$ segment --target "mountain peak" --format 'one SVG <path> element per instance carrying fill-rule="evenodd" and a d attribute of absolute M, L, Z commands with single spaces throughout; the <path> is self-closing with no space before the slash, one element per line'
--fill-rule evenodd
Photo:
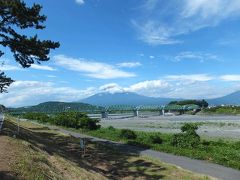
<path fill-rule="evenodd" d="M 81 102 L 87 103 L 100 106 L 119 105 L 148 105 L 165 105 L 172 101 L 177 101 L 182 100 L 184 99 L 176 98 L 157 98 L 144 96 L 133 92 L 114 92 L 116 93 L 108 92 L 104 92 L 102 93 L 96 94 L 80 101 Z M 240 105 L 240 91 L 237 91 L 222 97 L 211 99 L 206 99 L 207 102 L 211 105 L 223 105 L 221 104 L 230 105 Z"/>
<path fill-rule="evenodd" d="M 133 92 L 117 92 L 115 93 L 106 92 L 102 93 L 96 94 L 80 101 L 81 102 L 87 103 L 95 105 L 105 106 L 112 105 L 117 105 L 121 104 L 128 105 L 163 105 L 168 103 L 171 101 L 175 100 L 177 99 L 165 98 L 159 98 L 149 97 L 143 96 Z"/>
<path fill-rule="evenodd" d="M 240 105 L 240 91 L 235 91 L 237 92 L 234 92 L 225 96 L 217 98 L 207 100 L 210 105 L 223 105 L 221 104 L 228 105 Z"/>

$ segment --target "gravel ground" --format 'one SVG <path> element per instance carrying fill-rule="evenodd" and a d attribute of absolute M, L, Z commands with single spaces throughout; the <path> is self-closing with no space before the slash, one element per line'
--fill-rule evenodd
<path fill-rule="evenodd" d="M 113 127 L 122 129 L 125 128 L 142 131 L 160 132 L 169 133 L 173 133 L 180 132 L 180 128 L 184 123 L 189 122 L 193 123 L 198 122 L 196 123 L 201 123 L 198 133 L 203 136 L 216 137 L 227 138 L 240 139 L 240 116 L 223 116 L 219 115 L 213 116 L 192 115 L 170 116 L 158 116 L 157 113 L 146 113 L 141 115 L 138 117 L 133 117 L 132 114 L 118 114 L 110 115 L 108 119 L 101 119 L 101 125 L 104 127 L 113 126 Z"/>

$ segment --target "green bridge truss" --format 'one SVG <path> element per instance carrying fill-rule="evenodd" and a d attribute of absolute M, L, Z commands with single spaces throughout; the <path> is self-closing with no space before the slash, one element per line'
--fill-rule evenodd
<path fill-rule="evenodd" d="M 200 106 L 194 104 L 190 104 L 188 105 L 181 106 L 179 105 L 165 105 L 167 106 L 150 105 L 146 106 L 142 105 L 138 106 L 128 105 L 113 105 L 104 107 L 100 110 L 105 111 L 111 112 L 120 111 L 132 111 L 137 110 L 142 111 L 153 111 L 168 110 L 175 111 L 190 110 L 194 110 L 201 109 Z"/>

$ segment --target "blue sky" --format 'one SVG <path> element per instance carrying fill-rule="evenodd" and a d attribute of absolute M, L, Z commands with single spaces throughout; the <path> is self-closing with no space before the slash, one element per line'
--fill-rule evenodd
<path fill-rule="evenodd" d="M 59 41 L 62 46 L 58 49 L 50 52 L 50 61 L 39 65 L 34 65 L 28 69 L 22 69 L 15 61 L 7 48 L 2 50 L 7 54 L 0 60 L 5 62 L 1 69 L 17 81 L 9 89 L 9 93 L 0 95 L 0 103 L 11 106 L 31 105 L 50 100 L 69 101 L 76 101 L 100 92 L 124 92 L 129 91 L 148 96 L 157 97 L 198 98 L 212 98 L 222 96 L 240 89 L 240 74 L 239 70 L 240 64 L 240 0 L 138 0 L 124 1 L 102 0 L 64 0 L 58 1 L 36 0 L 26 0 L 26 4 L 40 3 L 43 7 L 43 14 L 47 15 L 46 29 L 42 31 L 29 30 L 25 32 L 29 35 L 38 34 L 41 39 L 48 39 Z"/>

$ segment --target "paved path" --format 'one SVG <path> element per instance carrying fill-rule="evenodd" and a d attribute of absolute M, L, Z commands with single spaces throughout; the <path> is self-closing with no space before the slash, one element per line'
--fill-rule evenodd
<path fill-rule="evenodd" d="M 0 133 L 3 125 L 4 119 L 4 114 L 2 113 L 0 113 Z"/>
<path fill-rule="evenodd" d="M 74 132 L 62 129 L 57 128 L 58 132 L 59 131 L 63 133 L 71 135 L 78 138 L 87 138 L 94 142 L 98 142 L 110 145 L 118 150 L 122 152 L 133 153 L 139 153 L 137 154 L 148 156 L 152 158 L 157 159 L 163 162 L 172 164 L 191 171 L 202 174 L 209 175 L 216 178 L 226 180 L 240 180 L 240 171 L 234 169 L 211 163 L 204 161 L 191 159 L 186 157 L 178 156 L 171 154 L 156 151 L 148 149 L 144 149 L 139 147 L 127 145 L 103 139 L 93 137 Z M 56 129 L 56 127 L 50 127 L 48 128 L 55 129 Z"/>

